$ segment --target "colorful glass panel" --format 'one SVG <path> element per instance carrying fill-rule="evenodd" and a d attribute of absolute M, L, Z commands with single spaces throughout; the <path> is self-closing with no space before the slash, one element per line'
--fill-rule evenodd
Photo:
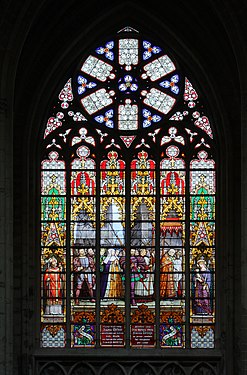
<path fill-rule="evenodd" d="M 118 156 L 118 152 L 110 151 L 107 155 L 107 159 L 103 160 L 100 165 L 100 220 L 101 224 L 100 235 L 100 312 L 101 316 L 100 335 L 100 342 L 102 347 L 125 347 L 125 328 L 123 323 L 125 322 L 125 304 L 124 300 L 125 290 L 125 257 L 126 255 L 125 244 L 125 164 Z"/>
<path fill-rule="evenodd" d="M 153 56 L 153 54 L 159 54 L 157 53 L 161 52 L 161 48 L 157 46 L 152 46 L 150 42 L 145 40 L 143 42 L 144 53 L 143 51 L 143 60 L 146 60 Z"/>
<path fill-rule="evenodd" d="M 149 158 L 148 153 L 143 150 L 137 154 L 137 158 L 131 161 L 131 203 L 130 218 L 131 222 L 130 257 L 130 292 L 131 314 L 131 346 L 140 348 L 143 347 L 154 347 L 156 339 L 155 318 L 154 284 L 155 278 L 155 194 L 156 188 L 155 183 L 156 179 L 155 172 L 155 162 Z"/>
<path fill-rule="evenodd" d="M 192 326 L 191 329 L 191 348 L 211 349 L 214 348 L 215 335 L 214 326 Z"/>
<path fill-rule="evenodd" d="M 70 217 L 71 225 L 70 230 L 71 258 L 70 262 L 71 266 L 71 328 L 71 346 L 76 348 L 83 347 L 94 347 L 96 338 L 95 327 L 96 275 L 96 258 L 95 254 L 96 232 L 96 173 L 95 169 L 96 165 L 94 160 L 90 154 L 90 150 L 87 146 L 83 145 L 76 150 L 77 157 L 71 163 L 70 191 L 71 195 L 70 205 L 71 209 Z M 85 135 L 84 141 L 88 143 Z"/>
<path fill-rule="evenodd" d="M 104 348 L 201 348 L 214 348 L 216 316 L 215 281 L 216 231 L 216 206 L 219 200 L 216 190 L 215 144 L 212 121 L 204 106 L 199 87 L 187 78 L 175 57 L 127 26 L 107 41 L 102 41 L 80 62 L 79 67 L 62 86 L 44 124 L 43 149 L 40 178 L 41 298 L 41 347 Z"/>
<path fill-rule="evenodd" d="M 66 321 L 66 229 L 66 200 L 65 196 L 66 192 L 66 177 L 65 164 L 56 151 L 53 151 L 48 154 L 48 158 L 43 160 L 41 164 L 41 320 L 42 324 L 41 333 L 41 347 L 65 347 L 65 326 L 60 324 Z"/>
<path fill-rule="evenodd" d="M 172 307 L 162 308 L 160 316 L 160 342 L 161 348 L 183 348 L 185 345 L 185 313 L 184 306 L 179 307 L 171 306 Z"/>
<path fill-rule="evenodd" d="M 106 43 L 104 47 L 98 47 L 96 50 L 97 54 L 104 55 L 107 59 L 112 60 L 114 60 L 114 52 L 112 51 L 114 48 L 114 41 L 110 41 Z"/>
<path fill-rule="evenodd" d="M 213 326 L 207 325 L 215 322 L 215 221 L 215 195 L 216 191 L 215 174 L 215 162 L 209 158 L 207 151 L 200 151 L 195 159 L 191 160 L 190 183 L 191 196 L 190 201 L 191 237 L 190 262 L 191 277 L 190 284 L 191 305 L 190 308 L 191 314 L 190 319 L 191 323 L 200 324 L 200 326 L 192 326 L 191 331 L 191 348 L 197 347 L 201 348 L 206 347 L 214 347 L 214 331 Z"/>
<path fill-rule="evenodd" d="M 65 347 L 66 341 L 66 326 L 64 325 L 60 325 L 42 324 L 41 329 L 41 347 L 45 348 L 49 347 L 50 348 L 61 348 Z"/>
<path fill-rule="evenodd" d="M 169 146 L 166 150 L 167 158 L 161 160 L 160 167 L 160 241 L 161 248 L 160 251 L 160 286 L 159 290 L 160 294 L 160 343 L 161 347 L 184 347 L 185 343 L 185 247 L 185 218 L 186 220 L 185 199 L 186 179 L 185 163 L 183 159 L 179 157 L 179 148 L 176 146 Z"/>

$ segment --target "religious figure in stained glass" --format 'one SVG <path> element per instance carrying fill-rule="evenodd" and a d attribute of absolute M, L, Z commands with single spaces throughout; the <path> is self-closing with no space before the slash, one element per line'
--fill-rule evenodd
<path fill-rule="evenodd" d="M 137 287 L 141 285 L 141 288 L 147 290 L 147 287 L 145 283 L 145 272 L 146 264 L 144 258 L 140 255 L 138 250 L 136 249 L 131 249 L 130 254 L 130 260 L 131 278 L 130 293 L 131 299 L 131 303 L 132 305 L 136 305 L 135 292 L 137 288 Z"/>
<path fill-rule="evenodd" d="M 76 276 L 75 279 L 75 283 L 76 287 L 75 290 L 76 304 L 78 304 L 78 300 L 82 290 L 83 284 L 85 284 L 86 290 L 85 297 L 89 295 L 92 302 L 95 302 L 94 297 L 93 286 L 94 288 L 93 277 L 93 273 L 91 273 L 95 271 L 95 266 L 92 256 L 90 262 L 89 254 L 87 254 L 90 250 L 89 248 L 87 251 L 83 248 L 81 248 L 77 257 L 74 258 L 73 267 L 74 265 L 74 271 Z"/>
<path fill-rule="evenodd" d="M 107 251 L 107 255 L 103 261 L 103 267 L 101 279 L 101 298 L 123 298 L 124 292 L 124 288 L 121 275 L 121 269 L 119 261 L 119 249 L 109 248 Z"/>
<path fill-rule="evenodd" d="M 138 298 L 139 301 L 146 302 L 152 297 L 153 297 L 154 291 L 154 273 L 153 273 L 155 269 L 155 257 L 154 252 L 153 250 L 149 250 L 145 248 L 141 248 L 138 252 L 138 256 L 144 260 L 145 264 L 144 266 L 143 264 L 143 270 L 144 278 L 136 281 L 135 284 L 135 294 Z"/>
<path fill-rule="evenodd" d="M 60 347 L 64 346 L 66 329 L 71 332 L 71 348 L 94 347 L 97 341 L 101 347 L 171 348 L 204 347 L 205 343 L 198 335 L 205 330 L 211 334 L 209 347 L 213 347 L 215 323 L 215 209 L 216 195 L 215 144 L 213 130 L 199 93 L 170 53 L 155 43 L 142 38 L 139 32 L 129 27 L 122 30 L 108 41 L 101 42 L 80 63 L 72 78 L 67 78 L 47 119 L 44 135 L 44 154 L 41 163 L 41 248 L 42 296 L 41 311 L 42 329 L 43 346 L 54 346 L 56 341 L 47 336 L 50 331 L 64 332 Z M 68 294 L 65 287 L 67 277 L 69 287 Z M 125 326 L 130 321 L 130 329 Z"/>
<path fill-rule="evenodd" d="M 63 299 L 62 301 L 63 295 L 64 283 L 61 266 L 62 265 L 58 265 L 58 262 L 55 256 L 52 256 L 48 261 L 47 268 L 44 275 L 44 283 L 45 305 L 45 315 L 63 315 Z"/>
<path fill-rule="evenodd" d="M 207 267 L 206 261 L 202 258 L 197 261 L 198 267 L 200 267 L 195 270 L 196 274 L 194 278 L 195 286 L 195 295 L 194 308 L 195 314 L 211 314 L 212 310 L 210 304 L 210 299 L 211 279 L 211 275 L 209 270 Z"/>
<path fill-rule="evenodd" d="M 160 271 L 161 271 L 160 280 L 160 294 L 161 298 L 172 298 L 176 296 L 175 284 L 174 277 L 174 267 L 173 258 L 175 253 L 174 249 L 167 250 L 163 249 L 163 254 L 161 258 Z"/>

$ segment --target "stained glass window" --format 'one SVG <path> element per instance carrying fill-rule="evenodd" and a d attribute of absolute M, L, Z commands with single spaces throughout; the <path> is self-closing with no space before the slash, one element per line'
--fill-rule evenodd
<path fill-rule="evenodd" d="M 41 245 L 41 315 L 40 338 L 41 347 L 102 348 L 205 348 L 215 348 L 215 265 L 216 243 L 215 239 L 216 185 L 215 142 L 209 114 L 203 103 L 203 96 L 192 77 L 188 77 L 174 55 L 159 43 L 127 26 L 109 40 L 104 40 L 87 52 L 69 78 L 65 78 L 48 115 L 43 137 L 43 153 L 41 157 L 41 220 L 40 225 Z"/>

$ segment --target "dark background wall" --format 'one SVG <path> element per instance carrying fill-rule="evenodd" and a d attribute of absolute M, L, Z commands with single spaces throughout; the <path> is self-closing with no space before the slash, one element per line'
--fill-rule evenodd
<path fill-rule="evenodd" d="M 2 0 L 0 6 L 0 246 L 0 374 L 28 374 L 32 366 L 32 357 L 38 346 L 38 326 L 37 293 L 39 281 L 38 268 L 37 197 L 38 192 L 37 179 L 39 150 L 41 146 L 40 138 L 49 106 L 62 84 L 70 74 L 79 59 L 91 45 L 124 27 L 129 25 L 165 44 L 180 60 L 188 73 L 198 84 L 212 113 L 214 129 L 219 146 L 219 190 L 223 202 L 219 213 L 218 250 L 218 321 L 217 344 L 221 358 L 220 374 L 247 374 L 247 288 L 247 177 L 247 146 L 246 142 L 247 110 L 247 2 L 238 0 L 196 0 L 150 1 L 116 1 L 110 0 L 72 1 Z"/>

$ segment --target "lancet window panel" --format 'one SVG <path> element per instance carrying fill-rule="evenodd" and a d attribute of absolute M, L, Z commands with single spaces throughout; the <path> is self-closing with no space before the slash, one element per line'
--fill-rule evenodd
<path fill-rule="evenodd" d="M 43 348 L 49 347 L 95 349 L 114 348 L 163 349 L 211 349 L 215 347 L 216 307 L 216 206 L 219 200 L 216 189 L 216 146 L 209 112 L 204 107 L 203 96 L 171 52 L 159 42 L 142 36 L 137 30 L 128 27 L 83 54 L 77 68 L 64 82 L 52 106 L 44 127 L 43 148 L 40 165 L 40 250 L 41 262 L 40 343 Z"/>

